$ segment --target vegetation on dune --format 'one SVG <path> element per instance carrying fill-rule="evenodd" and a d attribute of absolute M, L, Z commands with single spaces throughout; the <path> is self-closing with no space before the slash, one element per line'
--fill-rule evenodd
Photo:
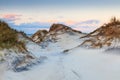
<path fill-rule="evenodd" d="M 16 47 L 20 50 L 22 50 L 24 48 L 25 50 L 25 44 L 21 41 L 18 40 L 18 32 L 15 30 L 11 28 L 10 27 L 6 22 L 0 20 L 0 48 L 2 49 L 7 48 L 7 49 L 11 48 Z"/>
<path fill-rule="evenodd" d="M 111 18 L 109 25 L 110 24 L 120 24 L 120 20 L 115 17 Z"/>
<path fill-rule="evenodd" d="M 81 45 L 83 45 L 87 44 L 91 46 L 92 47 L 97 48 L 101 48 L 105 46 L 109 46 L 116 47 L 115 44 L 118 44 L 117 46 L 119 46 L 119 44 L 118 43 L 120 40 L 120 20 L 115 17 L 111 18 L 111 20 L 107 23 L 106 23 L 99 28 L 87 35 L 80 38 L 88 38 L 90 39 L 86 39 Z"/>
<path fill-rule="evenodd" d="M 82 38 L 89 36 L 91 36 L 91 34 L 92 34 L 99 30 L 100 31 L 102 31 L 98 33 L 103 33 L 104 32 L 105 33 L 107 31 L 109 31 L 109 28 L 113 30 L 113 28 L 118 28 L 117 30 L 119 30 L 118 26 L 119 28 L 120 22 L 120 20 L 115 17 L 112 17 L 109 22 L 104 24 L 99 28 L 95 30 L 89 34 L 85 36 L 81 37 Z M 114 32 L 120 32 L 118 31 L 114 30 L 116 31 Z M 103 30 L 104 27 L 104 31 Z"/>
<path fill-rule="evenodd" d="M 100 27 L 107 27 L 111 26 L 120 25 L 120 20 L 115 17 L 112 17 L 108 23 L 106 23 L 102 26 Z"/>
<path fill-rule="evenodd" d="M 120 37 L 120 22 L 116 17 L 112 17 L 114 18 L 111 18 L 110 22 L 106 24 L 104 24 L 101 28 L 99 36 L 100 35 L 108 36 L 111 37 L 109 36 L 113 37 L 117 37 L 116 38 Z"/>

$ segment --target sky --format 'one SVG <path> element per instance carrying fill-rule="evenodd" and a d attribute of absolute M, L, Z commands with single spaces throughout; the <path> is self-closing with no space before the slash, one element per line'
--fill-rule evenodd
<path fill-rule="evenodd" d="M 45 29 L 49 30 L 50 26 L 54 23 L 59 23 L 67 25 L 77 30 L 88 33 L 96 29 L 102 25 L 103 24 L 109 21 L 111 17 L 115 16 L 118 18 L 120 18 L 120 0 L 0 0 L 0 19 L 6 21 L 11 27 L 16 29 L 20 31 L 23 31 L 28 34 L 32 34 L 36 32 L 37 30 L 41 29 Z"/>

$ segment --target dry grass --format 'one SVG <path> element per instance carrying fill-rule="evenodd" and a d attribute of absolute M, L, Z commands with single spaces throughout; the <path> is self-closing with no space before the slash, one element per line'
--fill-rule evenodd
<path fill-rule="evenodd" d="M 116 20 L 116 17 L 112 17 L 114 18 L 111 18 L 110 22 L 107 23 L 103 25 L 99 28 L 92 32 L 86 36 L 82 37 L 83 38 L 88 38 L 88 40 L 85 40 L 81 45 L 87 44 L 88 42 L 92 44 L 91 46 L 94 47 L 99 46 L 100 48 L 105 45 L 110 46 L 112 41 L 115 39 L 119 39 L 120 41 L 120 22 L 117 18 Z"/>
<path fill-rule="evenodd" d="M 10 27 L 6 22 L 0 20 L 0 48 L 2 49 L 7 48 L 7 49 L 16 47 L 21 50 L 21 48 L 25 48 L 25 44 L 21 41 L 18 40 L 18 32 L 15 30 L 11 28 Z"/>

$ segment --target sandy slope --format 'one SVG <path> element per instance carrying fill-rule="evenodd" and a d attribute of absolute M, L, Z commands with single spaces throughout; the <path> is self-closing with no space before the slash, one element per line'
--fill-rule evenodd
<path fill-rule="evenodd" d="M 120 55 L 108 54 L 105 53 L 101 50 L 91 50 L 79 48 L 71 51 L 67 54 L 58 53 L 54 53 L 49 55 L 47 60 L 46 60 L 42 63 L 32 68 L 31 70 L 18 73 L 13 72 L 9 71 L 6 74 L 6 79 L 4 80 L 119 80 L 120 78 L 119 73 L 120 75 L 120 68 L 119 70 L 120 64 Z"/>
<path fill-rule="evenodd" d="M 76 74 L 79 74 L 81 79 L 79 80 L 119 80 L 120 78 L 119 73 L 120 75 L 120 68 L 119 70 L 120 64 L 120 55 L 115 55 L 114 53 L 112 54 L 105 53 L 101 50 L 87 50 L 79 48 L 70 52 L 72 54 L 69 54 L 69 57 L 68 55 L 65 61 L 65 63 L 68 67 L 76 72 L 78 73 Z"/>
<path fill-rule="evenodd" d="M 108 51 L 109 52 L 104 52 L 104 50 L 100 50 L 96 49 L 97 50 L 89 49 L 77 48 L 73 49 L 66 53 L 62 53 L 63 50 L 65 49 L 74 48 L 72 47 L 78 46 L 81 41 L 79 41 L 79 37 L 77 36 L 73 36 L 69 37 L 66 33 L 65 35 L 57 36 L 60 38 L 58 42 L 54 43 L 50 43 L 45 49 L 41 49 L 40 47 L 35 45 L 34 43 L 30 43 L 28 46 L 28 48 L 36 57 L 45 56 L 47 57 L 47 59 L 43 61 L 38 65 L 31 67 L 32 68 L 28 71 L 18 72 L 9 71 L 6 71 L 4 77 L 5 75 L 4 80 L 120 80 L 120 75 L 119 77 L 120 71 L 120 55 L 114 53 L 120 53 L 118 52 L 120 51 L 111 53 Z M 68 44 L 65 44 L 66 43 Z"/>

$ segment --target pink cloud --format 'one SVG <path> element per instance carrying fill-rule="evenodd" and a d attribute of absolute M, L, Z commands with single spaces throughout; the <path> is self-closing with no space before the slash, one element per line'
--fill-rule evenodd
<path fill-rule="evenodd" d="M 21 16 L 23 15 L 13 14 L 6 14 L 2 15 L 2 18 L 10 20 L 14 20 L 19 19 L 20 15 Z"/>
<path fill-rule="evenodd" d="M 77 23 L 78 22 L 76 22 L 72 20 L 67 20 L 65 23 L 68 25 L 73 25 Z"/>

